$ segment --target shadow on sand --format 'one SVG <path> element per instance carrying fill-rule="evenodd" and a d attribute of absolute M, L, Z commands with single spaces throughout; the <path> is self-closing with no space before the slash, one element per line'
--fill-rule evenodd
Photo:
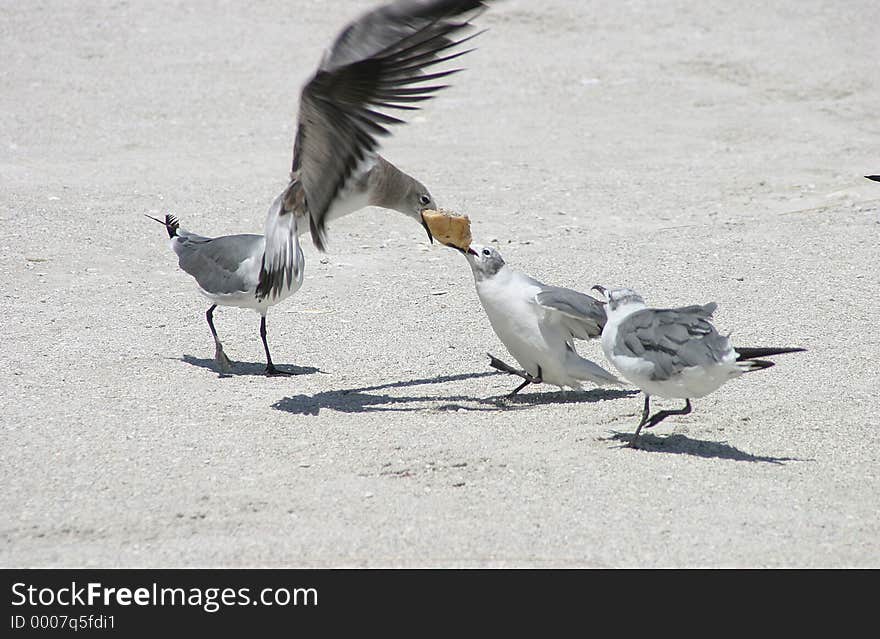
<path fill-rule="evenodd" d="M 425 406 L 413 406 L 417 404 L 444 402 L 433 406 L 433 410 L 450 411 L 480 411 L 521 410 L 541 405 L 565 403 L 591 403 L 630 396 L 637 391 L 594 389 L 587 391 L 570 392 L 524 393 L 510 398 L 506 396 L 476 397 L 465 395 L 453 395 L 441 397 L 434 395 L 417 394 L 400 396 L 374 392 L 383 390 L 441 384 L 500 375 L 505 373 L 492 371 L 459 374 L 394 382 L 372 386 L 321 392 L 311 395 L 296 395 L 284 398 L 273 404 L 273 408 L 294 414 L 309 415 L 318 415 L 322 408 L 347 413 L 374 412 L 400 412 L 425 410 Z"/>
<path fill-rule="evenodd" d="M 392 382 L 370 386 L 320 392 L 313 395 L 295 395 L 283 398 L 272 404 L 275 409 L 293 414 L 317 416 L 323 408 L 345 413 L 423 411 L 426 407 L 412 405 L 443 402 L 431 408 L 441 411 L 488 411 L 521 410 L 544 405 L 594 403 L 625 398 L 640 394 L 639 390 L 630 390 L 595 388 L 584 391 L 522 392 L 510 398 L 507 394 L 487 397 L 460 395 L 443 396 L 419 394 L 396 396 L 374 391 L 451 383 L 459 381 L 506 375 L 499 371 L 484 371 Z M 639 437 L 638 450 L 652 452 L 775 464 L 781 465 L 789 461 L 806 461 L 796 458 L 753 455 L 722 442 L 693 439 L 680 434 L 660 436 L 644 431 Z M 235 362 L 231 373 L 221 373 L 215 360 L 183 355 L 180 361 L 216 372 L 221 377 L 240 375 L 265 375 L 264 363 Z M 623 448 L 632 440 L 632 432 L 612 431 L 611 436 L 599 438 L 603 441 L 620 442 Z M 287 365 L 280 367 L 296 375 L 323 373 L 319 368 Z"/>
<path fill-rule="evenodd" d="M 655 453 L 681 454 L 707 458 L 727 459 L 737 461 L 758 462 L 781 465 L 789 461 L 807 461 L 798 458 L 784 457 L 760 456 L 746 452 L 722 442 L 695 439 L 679 434 L 674 434 L 666 436 L 659 436 L 649 433 L 642 432 L 637 443 L 637 450 Z M 605 441 L 614 441 L 621 442 L 625 447 L 629 444 L 633 436 L 632 432 L 620 432 L 614 431 L 610 436 L 601 439 Z"/>
<path fill-rule="evenodd" d="M 252 362 L 233 361 L 232 366 L 232 370 L 228 372 L 222 372 L 218 364 L 213 358 L 208 359 L 198 358 L 185 353 L 179 360 L 191 365 L 207 369 L 218 374 L 221 378 L 238 376 L 243 375 L 265 375 L 266 363 Z M 291 373 L 293 375 L 304 375 L 324 372 L 317 368 L 309 366 L 283 365 L 277 365 L 278 369 Z"/>

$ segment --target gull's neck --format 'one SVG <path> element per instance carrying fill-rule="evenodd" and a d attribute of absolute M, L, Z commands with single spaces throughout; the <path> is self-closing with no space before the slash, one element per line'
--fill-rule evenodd
<path fill-rule="evenodd" d="M 381 156 L 377 155 L 375 163 L 366 176 L 369 201 L 369 205 L 376 206 L 406 212 L 404 206 L 405 199 L 410 190 L 413 178 L 396 167 Z"/>

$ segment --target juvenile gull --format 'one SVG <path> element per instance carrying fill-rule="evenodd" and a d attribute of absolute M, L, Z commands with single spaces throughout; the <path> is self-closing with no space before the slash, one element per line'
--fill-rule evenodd
<path fill-rule="evenodd" d="M 643 391 L 645 399 L 641 420 L 629 445 L 635 448 L 641 429 L 655 426 L 668 416 L 689 414 L 692 409 L 690 399 L 704 396 L 716 390 L 726 382 L 745 373 L 774 366 L 773 362 L 756 358 L 806 350 L 802 348 L 734 348 L 727 337 L 719 334 L 709 320 L 718 306 L 714 303 L 667 309 L 648 308 L 640 295 L 626 288 L 609 290 L 597 284 L 594 288 L 607 298 L 607 321 L 602 334 L 602 347 L 607 357 L 625 379 Z M 655 395 L 666 398 L 685 399 L 685 406 L 679 410 L 662 410 L 650 417 L 650 397 Z"/>
<path fill-rule="evenodd" d="M 397 210 L 419 221 L 433 240 L 421 213 L 438 207 L 426 186 L 378 155 L 378 137 L 390 135 L 389 126 L 404 123 L 386 110 L 413 110 L 446 86 L 433 82 L 461 70 L 453 69 L 427 72 L 430 68 L 468 53 L 454 48 L 479 34 L 455 39 L 487 5 L 480 0 L 399 0 L 368 12 L 344 28 L 324 55 L 316 72 L 302 89 L 289 183 L 268 210 L 264 235 L 236 235 L 208 238 L 182 231 L 175 217 L 167 215 L 164 222 L 182 269 L 197 279 L 201 291 L 212 303 L 206 315 L 215 343 L 215 356 L 222 370 L 231 367 L 213 325 L 213 310 L 219 305 L 253 308 L 261 315 L 261 334 L 267 358 L 267 374 L 286 374 L 273 366 L 265 336 L 266 310 L 293 294 L 302 285 L 304 261 L 298 237 L 309 229 L 317 249 L 326 250 L 326 222 L 370 205 Z"/>
<path fill-rule="evenodd" d="M 485 9 L 485 3 L 477 0 L 398 0 L 365 14 L 345 28 L 324 55 L 314 76 L 303 86 L 289 183 L 280 197 L 280 206 L 270 208 L 265 225 L 266 244 L 257 289 L 258 297 L 278 296 L 290 282 L 296 258 L 295 236 L 305 231 L 305 216 L 317 249 L 326 250 L 326 222 L 370 205 L 397 210 L 420 222 L 431 239 L 431 234 L 421 215 L 423 211 L 438 208 L 426 186 L 377 154 L 378 137 L 391 134 L 386 126 L 404 123 L 385 110 L 417 110 L 417 105 L 448 85 L 432 83 L 461 70 L 449 69 L 426 74 L 425 70 L 471 51 L 450 51 L 478 34 L 455 40 L 453 36 L 471 26 L 469 20 Z"/>
<path fill-rule="evenodd" d="M 593 362 L 578 356 L 573 343 L 574 339 L 586 340 L 599 337 L 606 320 L 603 304 L 592 297 L 567 288 L 546 285 L 507 266 L 498 251 L 491 247 L 472 245 L 464 253 L 473 272 L 478 296 L 497 336 L 523 369 L 519 371 L 490 355 L 490 365 L 500 370 L 522 377 L 524 382 L 511 392 L 511 397 L 530 383 L 547 383 L 561 387 L 581 388 L 581 381 L 590 381 L 598 385 L 620 384 L 616 377 Z"/>

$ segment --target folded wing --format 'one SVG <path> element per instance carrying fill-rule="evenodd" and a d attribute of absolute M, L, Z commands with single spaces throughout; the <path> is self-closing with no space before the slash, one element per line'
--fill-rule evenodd
<path fill-rule="evenodd" d="M 615 355 L 638 357 L 650 362 L 655 366 L 651 377 L 656 380 L 667 380 L 688 367 L 705 366 L 721 362 L 731 350 L 727 337 L 720 335 L 709 320 L 718 306 L 713 303 L 672 309 L 645 309 L 634 313 L 625 319 L 618 328 L 614 350 Z"/>
<path fill-rule="evenodd" d="M 249 234 L 224 236 L 216 238 L 208 238 L 180 230 L 178 235 L 173 241 L 173 247 L 178 258 L 181 269 L 193 276 L 204 291 L 218 295 L 231 294 L 251 290 L 256 283 L 254 275 L 256 271 L 255 267 L 263 252 L 263 236 Z"/>
<path fill-rule="evenodd" d="M 543 290 L 535 296 L 535 302 L 551 314 L 570 333 L 573 338 L 585 340 L 598 337 L 601 333 L 606 321 L 606 316 L 603 304 L 590 296 L 567 288 L 545 286 Z"/>

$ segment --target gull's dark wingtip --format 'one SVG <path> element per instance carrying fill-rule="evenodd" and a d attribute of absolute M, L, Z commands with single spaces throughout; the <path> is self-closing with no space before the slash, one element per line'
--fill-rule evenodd
<path fill-rule="evenodd" d="M 865 178 L 875 181 L 880 182 L 880 175 L 866 175 Z"/>
<path fill-rule="evenodd" d="M 323 218 L 317 222 L 311 214 L 309 217 L 310 232 L 314 246 L 321 252 L 327 252 L 326 230 Z"/>

